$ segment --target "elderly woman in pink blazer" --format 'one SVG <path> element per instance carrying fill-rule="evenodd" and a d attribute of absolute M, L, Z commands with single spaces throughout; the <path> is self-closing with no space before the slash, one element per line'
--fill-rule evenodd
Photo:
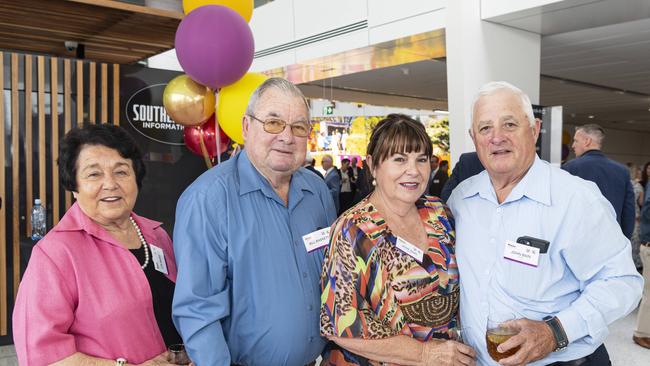
<path fill-rule="evenodd" d="M 170 239 L 159 223 L 137 215 L 132 212 L 145 172 L 144 164 L 134 140 L 121 128 L 109 125 L 90 125 L 67 133 L 61 144 L 59 167 L 63 187 L 72 192 L 77 201 L 54 228 L 36 245 L 19 289 L 13 315 L 13 335 L 19 362 L 23 366 L 54 364 L 59 365 L 168 365 L 166 349 L 168 345 L 182 342 L 172 323 L 171 308 L 176 270 Z"/>

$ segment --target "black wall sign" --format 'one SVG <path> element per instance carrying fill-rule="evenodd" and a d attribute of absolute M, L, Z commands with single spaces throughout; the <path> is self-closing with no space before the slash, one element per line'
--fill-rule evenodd
<path fill-rule="evenodd" d="M 201 174 L 207 170 L 202 158 L 191 153 L 183 144 L 183 127 L 174 123 L 167 115 L 163 107 L 162 96 L 166 84 L 181 73 L 177 72 L 126 65 L 121 67 L 120 94 L 121 117 L 120 123 L 136 140 L 144 156 L 147 172 L 134 209 L 137 214 L 163 223 L 166 230 L 171 236 L 173 229 L 176 203 L 182 192 Z"/>
<path fill-rule="evenodd" d="M 183 140 L 183 126 L 175 123 L 167 114 L 163 105 L 163 93 L 167 83 L 162 83 L 143 87 L 129 96 L 126 104 L 125 115 L 126 119 L 133 129 L 145 137 L 160 143 L 172 145 L 184 145 Z"/>

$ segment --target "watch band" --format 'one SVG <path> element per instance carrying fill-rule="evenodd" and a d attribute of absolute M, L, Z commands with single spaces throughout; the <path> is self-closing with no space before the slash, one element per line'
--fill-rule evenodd
<path fill-rule="evenodd" d="M 553 316 L 548 316 L 542 319 L 548 324 L 551 329 L 553 334 L 556 341 L 557 346 L 554 352 L 561 351 L 567 348 L 569 342 L 565 332 L 561 323 L 557 317 Z"/>
<path fill-rule="evenodd" d="M 125 366 L 127 364 L 127 360 L 123 358 L 117 358 L 115 361 L 115 366 Z"/>

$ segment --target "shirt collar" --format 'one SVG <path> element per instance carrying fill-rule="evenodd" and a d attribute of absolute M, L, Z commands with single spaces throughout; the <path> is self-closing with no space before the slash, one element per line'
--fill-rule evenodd
<path fill-rule="evenodd" d="M 283 205 L 284 203 L 273 189 L 268 181 L 253 165 L 250 161 L 247 155 L 246 148 L 236 156 L 239 175 L 239 195 L 241 196 L 251 192 L 259 190 L 267 197 L 275 200 Z M 314 192 L 313 188 L 306 182 L 305 174 L 312 174 L 300 169 L 292 174 L 289 191 L 289 204 L 290 208 L 295 206 L 303 197 L 303 190 Z"/>
<path fill-rule="evenodd" d="M 551 172 L 549 164 L 543 161 L 536 155 L 534 162 L 520 182 L 515 186 L 503 203 L 515 201 L 520 199 L 525 196 L 532 200 L 539 202 L 548 206 L 551 204 L 550 179 Z M 497 203 L 496 195 L 487 170 L 484 170 L 475 177 L 475 183 L 467 187 L 462 194 L 462 198 L 467 198 L 477 194 L 482 198 Z"/>
<path fill-rule="evenodd" d="M 82 210 L 76 201 L 66 213 L 61 220 L 52 230 L 53 231 L 61 232 L 72 231 L 84 231 L 93 236 L 99 239 L 116 244 L 121 246 L 103 227 L 94 221 L 82 211 Z M 144 235 L 146 235 L 162 225 L 163 223 L 148 219 L 131 212 L 131 216 L 132 216 Z"/>
<path fill-rule="evenodd" d="M 589 150 L 583 153 L 583 155 L 581 155 L 581 157 L 587 155 L 597 155 L 604 156 L 603 152 L 601 150 L 595 149 L 591 149 L 593 150 Z"/>

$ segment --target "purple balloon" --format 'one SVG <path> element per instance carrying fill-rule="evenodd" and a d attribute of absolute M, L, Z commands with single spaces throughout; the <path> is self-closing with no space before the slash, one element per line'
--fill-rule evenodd
<path fill-rule="evenodd" d="M 195 9 L 185 16 L 179 25 L 175 38 L 176 53 L 180 64 L 187 75 L 196 82 L 215 89 L 229 85 L 240 79 L 247 71 L 252 63 L 254 52 L 254 41 L 252 32 L 247 22 L 235 11 L 227 7 L 219 5 L 206 5 Z"/>

